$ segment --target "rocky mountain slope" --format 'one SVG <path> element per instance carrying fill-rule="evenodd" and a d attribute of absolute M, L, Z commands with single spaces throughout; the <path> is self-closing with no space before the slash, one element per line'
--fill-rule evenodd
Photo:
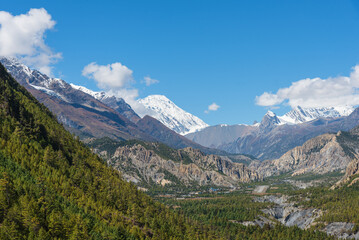
<path fill-rule="evenodd" d="M 255 169 L 260 174 L 265 177 L 286 173 L 290 173 L 293 175 L 298 175 L 307 173 L 322 174 L 337 171 L 345 172 L 345 175 L 341 182 L 345 182 L 350 181 L 351 177 L 359 173 L 359 125 L 348 132 L 339 131 L 337 134 L 323 134 L 307 141 L 301 146 L 296 147 L 286 153 L 278 159 L 263 161 L 264 162 L 255 161 L 251 163 L 250 168 Z"/>
<path fill-rule="evenodd" d="M 255 168 L 266 177 L 274 175 L 278 175 L 289 172 L 292 172 L 293 175 L 297 175 L 311 172 L 317 174 L 322 174 L 334 171 L 345 170 L 348 165 L 352 160 L 350 156 L 346 154 L 342 146 L 339 142 L 341 141 L 341 132 L 338 134 L 327 134 L 321 135 L 309 140 L 302 145 L 291 150 L 278 159 L 270 161 L 265 161 Z"/>
<path fill-rule="evenodd" d="M 197 131 L 209 126 L 207 124 L 197 117 L 187 112 L 180 108 L 171 101 L 166 97 L 162 95 L 151 95 L 147 97 L 138 100 L 145 108 L 149 110 L 149 115 L 158 120 L 166 126 L 172 130 L 182 135 Z"/>
<path fill-rule="evenodd" d="M 155 183 L 163 186 L 168 185 L 181 185 L 194 187 L 195 186 L 211 185 L 227 187 L 233 187 L 242 182 L 258 181 L 262 178 L 254 171 L 248 169 L 244 164 L 232 162 L 229 158 L 212 155 L 207 155 L 198 150 L 191 148 L 187 148 L 179 150 L 172 149 L 163 144 L 134 141 L 116 144 L 109 139 L 99 139 L 89 144 L 100 156 L 107 160 L 108 164 L 121 171 L 127 180 L 132 181 L 141 186 L 147 186 Z"/>

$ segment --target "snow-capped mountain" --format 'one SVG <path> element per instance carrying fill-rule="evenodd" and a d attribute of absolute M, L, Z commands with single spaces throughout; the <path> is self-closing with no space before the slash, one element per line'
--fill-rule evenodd
<path fill-rule="evenodd" d="M 68 84 L 62 80 L 58 78 L 52 78 L 36 70 L 33 70 L 28 67 L 15 58 L 9 57 L 0 57 L 0 61 L 5 67 L 10 74 L 15 77 L 19 81 L 21 85 L 28 85 L 40 91 L 44 92 L 49 95 L 56 97 L 66 102 L 70 101 L 60 92 L 55 89 L 65 89 Z"/>
<path fill-rule="evenodd" d="M 161 95 L 151 95 L 147 97 L 137 101 L 150 111 L 147 113 L 161 122 L 169 128 L 182 135 L 190 133 L 195 132 L 209 126 L 209 125 L 197 117 L 187 112 L 180 108 L 171 101 L 165 96 Z"/>
<path fill-rule="evenodd" d="M 299 106 L 297 106 L 289 112 L 282 116 L 278 116 L 279 121 L 280 120 L 279 124 L 297 124 L 306 122 L 314 120 L 320 118 L 332 118 L 346 116 L 350 115 L 354 110 L 355 108 L 351 106 L 326 107 L 314 108 L 303 108 Z"/>
<path fill-rule="evenodd" d="M 111 95 L 103 91 L 99 92 L 88 89 L 86 87 L 80 86 L 74 84 L 70 84 L 72 88 L 79 90 L 91 96 L 105 104 L 118 112 L 133 122 L 137 122 L 140 118 L 137 114 L 131 107 L 131 106 L 124 101 L 124 99 Z"/>

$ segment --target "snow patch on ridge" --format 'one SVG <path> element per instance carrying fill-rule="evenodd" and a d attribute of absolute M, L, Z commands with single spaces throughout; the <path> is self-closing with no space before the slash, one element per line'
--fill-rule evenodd
<path fill-rule="evenodd" d="M 106 94 L 106 93 L 102 91 L 100 92 L 94 91 L 82 86 L 80 86 L 70 83 L 70 86 L 75 89 L 78 90 L 79 90 L 87 94 L 88 94 L 98 100 L 101 100 L 107 97 L 112 97 Z"/>

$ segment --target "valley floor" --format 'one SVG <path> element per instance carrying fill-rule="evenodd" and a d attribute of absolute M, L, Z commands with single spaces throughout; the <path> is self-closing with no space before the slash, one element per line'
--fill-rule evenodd
<path fill-rule="evenodd" d="M 342 177 L 342 173 L 335 172 L 324 175 L 314 175 L 310 174 L 292 177 L 288 175 L 270 178 L 263 182 L 244 184 L 236 190 L 220 189 L 213 189 L 176 194 L 157 194 L 152 192 L 156 199 L 164 203 L 174 210 L 185 215 L 190 218 L 217 227 L 219 231 L 227 231 L 234 237 L 241 233 L 255 239 L 261 237 L 265 239 L 276 236 L 272 239 L 284 239 L 289 236 L 294 239 L 329 239 L 334 238 L 359 239 L 359 184 L 334 190 L 328 188 Z M 285 232 L 284 236 L 279 232 Z"/>

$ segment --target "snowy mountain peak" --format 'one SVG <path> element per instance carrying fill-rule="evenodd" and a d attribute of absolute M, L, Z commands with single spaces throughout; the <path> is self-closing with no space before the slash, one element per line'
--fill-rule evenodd
<path fill-rule="evenodd" d="M 280 120 L 278 118 L 276 114 L 271 111 L 268 111 L 264 116 L 261 122 L 258 126 L 262 129 L 266 129 L 267 130 L 271 129 L 277 125 L 280 124 Z"/>
<path fill-rule="evenodd" d="M 271 117 L 275 117 L 276 115 L 276 114 L 269 110 L 268 110 L 266 114 L 267 116 Z"/>
<path fill-rule="evenodd" d="M 10 72 L 9 68 L 10 69 L 18 69 L 16 70 L 21 71 L 24 73 L 29 77 L 30 77 L 33 71 L 30 68 L 23 64 L 17 59 L 13 57 L 0 57 L 0 61 L 6 68 Z"/>
<path fill-rule="evenodd" d="M 17 59 L 13 57 L 0 57 L 0 61 L 5 67 L 9 73 L 15 76 L 34 87 L 40 89 L 38 90 L 43 90 L 43 88 L 49 89 L 53 86 L 58 86 L 56 87 L 64 88 L 66 87 L 66 83 L 62 80 L 58 78 L 53 78 L 49 77 L 46 75 L 39 72 L 40 71 L 30 69 L 30 68 L 22 63 Z"/>
<path fill-rule="evenodd" d="M 150 116 L 154 117 L 165 125 L 169 128 L 182 135 L 197 131 L 204 128 L 210 126 L 197 117 L 187 112 L 180 108 L 176 105 L 164 95 L 151 95 L 147 97 L 138 100 L 148 111 Z"/>
<path fill-rule="evenodd" d="M 289 112 L 282 116 L 278 117 L 280 121 L 280 124 L 295 124 L 307 122 L 321 117 L 326 118 L 333 117 L 331 118 L 346 116 L 350 115 L 354 110 L 354 107 L 350 106 L 341 106 L 331 107 L 309 108 L 303 108 L 299 106 L 297 106 Z"/>

